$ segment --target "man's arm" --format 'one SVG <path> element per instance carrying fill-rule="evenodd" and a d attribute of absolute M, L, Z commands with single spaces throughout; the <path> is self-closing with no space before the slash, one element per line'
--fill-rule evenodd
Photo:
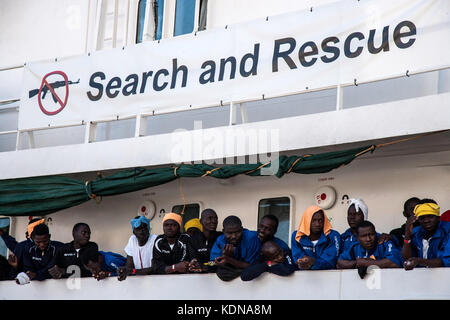
<path fill-rule="evenodd" d="M 359 267 L 367 267 L 373 265 L 375 265 L 381 268 L 400 268 L 397 264 L 386 258 L 378 260 L 371 259 L 367 258 L 358 258 L 356 261 L 356 266 Z"/>
<path fill-rule="evenodd" d="M 340 269 L 355 269 L 356 267 L 356 260 L 348 260 L 341 259 L 337 260 L 337 268 Z"/>
<path fill-rule="evenodd" d="M 128 255 L 127 256 L 127 260 L 125 266 L 119 268 L 118 273 L 118 280 L 121 281 L 125 280 L 127 277 L 127 276 L 131 274 L 134 267 L 133 257 Z"/>
<path fill-rule="evenodd" d="M 243 269 L 248 267 L 250 264 L 244 261 L 240 261 L 235 259 L 232 257 L 223 255 L 215 259 L 216 265 L 219 266 L 226 264 L 230 264 L 237 268 Z"/>
<path fill-rule="evenodd" d="M 282 276 L 287 276 L 293 273 L 297 268 L 297 267 L 294 263 L 290 255 L 291 254 L 286 254 L 283 262 L 277 263 L 272 263 L 272 261 L 268 267 L 268 271 L 271 273 L 276 274 Z"/>
<path fill-rule="evenodd" d="M 414 215 L 407 220 L 405 228 L 405 237 L 404 242 L 402 248 L 402 256 L 405 261 L 413 256 L 412 242 L 411 238 L 413 226 L 413 224 L 417 219 L 418 218 Z"/>
<path fill-rule="evenodd" d="M 66 275 L 66 268 L 59 267 L 64 264 L 63 263 L 62 259 L 63 259 L 64 250 L 65 246 L 61 246 L 60 248 L 57 248 L 55 256 L 54 263 L 53 267 L 49 268 L 48 271 L 51 276 L 55 279 L 59 279 Z"/>
<path fill-rule="evenodd" d="M 12 252 L 14 252 L 15 248 L 18 243 L 15 238 L 7 234 L 0 230 L 0 235 L 5 243 L 6 247 Z"/>
<path fill-rule="evenodd" d="M 265 262 L 258 262 L 249 266 L 242 271 L 241 275 L 241 279 L 244 281 L 250 281 L 258 277 L 263 273 L 269 270 L 267 269 L 269 268 Z"/>
<path fill-rule="evenodd" d="M 220 237 L 220 235 L 215 242 L 211 250 L 210 255 L 210 260 L 213 261 L 217 258 L 221 256 L 222 256 L 222 247 L 220 241 L 219 242 Z"/>
<path fill-rule="evenodd" d="M 404 265 L 405 270 L 411 270 L 417 266 L 422 266 L 432 268 L 443 267 L 444 265 L 442 260 L 438 258 L 434 259 L 425 259 L 416 257 L 412 257 L 405 260 Z"/>

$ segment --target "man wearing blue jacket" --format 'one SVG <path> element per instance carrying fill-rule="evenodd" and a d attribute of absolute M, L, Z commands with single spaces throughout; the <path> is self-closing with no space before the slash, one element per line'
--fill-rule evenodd
<path fill-rule="evenodd" d="M 127 259 L 119 254 L 113 252 L 109 252 L 99 251 L 95 248 L 91 247 L 84 251 L 80 256 L 81 261 L 86 268 L 90 271 L 95 279 L 100 280 L 109 277 L 114 276 L 118 276 L 118 269 L 126 265 Z"/>
<path fill-rule="evenodd" d="M 440 209 L 437 203 L 431 199 L 423 199 L 418 203 L 414 209 L 414 216 L 408 218 L 405 229 L 405 236 L 402 251 L 402 255 L 405 260 L 404 267 L 407 270 L 411 270 L 416 267 L 450 267 L 450 222 L 440 221 Z M 420 226 L 413 228 L 413 224 L 418 219 Z"/>
<path fill-rule="evenodd" d="M 252 263 L 256 260 L 260 253 L 261 243 L 258 237 L 257 232 L 248 230 L 243 228 L 241 220 L 236 216 L 228 216 L 223 222 L 223 232 L 224 234 L 218 237 L 210 253 L 210 259 L 215 261 L 217 268 L 216 274 L 222 281 L 230 281 L 240 276 L 241 272 Z"/>
<path fill-rule="evenodd" d="M 269 214 L 261 218 L 260 222 L 259 222 L 257 231 L 258 233 L 258 237 L 263 245 L 266 241 L 273 241 L 279 245 L 283 251 L 290 251 L 289 246 L 282 240 L 276 237 L 275 236 L 278 226 L 279 222 L 277 217 L 273 215 Z"/>
<path fill-rule="evenodd" d="M 341 241 L 339 233 L 331 229 L 331 225 L 324 210 L 317 206 L 310 206 L 305 211 L 302 216 L 298 230 L 293 232 L 291 240 L 291 247 L 293 259 L 301 270 L 318 270 L 335 269 L 337 258 L 339 254 Z"/>
<path fill-rule="evenodd" d="M 375 227 L 370 221 L 365 220 L 365 221 L 360 222 L 356 229 L 358 242 L 348 248 L 338 257 L 337 266 L 340 269 L 353 269 L 361 267 L 368 267 L 372 265 L 375 265 L 381 268 L 397 268 L 402 267 L 402 260 L 400 251 L 396 245 L 391 241 L 386 241 L 379 244 L 379 237 L 376 232 Z"/>
<path fill-rule="evenodd" d="M 293 261 L 290 250 L 284 250 L 274 241 L 270 241 L 263 242 L 261 249 L 261 254 L 256 261 L 242 271 L 241 278 L 244 281 L 250 281 L 261 275 L 262 273 L 267 272 L 282 276 L 287 276 L 293 273 L 297 268 L 296 264 Z"/>

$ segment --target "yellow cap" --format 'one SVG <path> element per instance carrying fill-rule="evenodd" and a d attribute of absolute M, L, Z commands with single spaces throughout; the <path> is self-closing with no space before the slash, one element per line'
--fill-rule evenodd
<path fill-rule="evenodd" d="M 199 229 L 202 233 L 203 229 L 202 224 L 201 224 L 199 219 L 197 218 L 196 218 L 189 220 L 184 226 L 185 232 L 190 228 L 194 227 Z"/>
<path fill-rule="evenodd" d="M 426 203 L 422 204 L 419 204 L 415 206 L 414 211 L 415 216 L 418 217 L 425 215 L 431 215 L 440 216 L 440 208 L 437 204 L 433 203 Z"/>

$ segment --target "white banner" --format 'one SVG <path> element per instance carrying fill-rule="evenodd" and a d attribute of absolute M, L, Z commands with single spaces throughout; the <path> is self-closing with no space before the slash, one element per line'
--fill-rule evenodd
<path fill-rule="evenodd" d="M 210 106 L 228 102 L 295 93 L 357 82 L 363 82 L 443 67 L 450 65 L 450 0 L 365 0 L 361 1 L 344 1 L 337 3 L 250 22 L 173 38 L 139 44 L 124 48 L 94 52 L 88 55 L 65 58 L 57 61 L 28 63 L 25 67 L 19 118 L 19 129 L 24 130 L 124 117 L 141 113 L 158 113 Z"/>

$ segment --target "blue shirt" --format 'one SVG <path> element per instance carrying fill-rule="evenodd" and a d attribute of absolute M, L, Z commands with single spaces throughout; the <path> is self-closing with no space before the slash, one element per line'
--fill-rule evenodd
<path fill-rule="evenodd" d="M 243 229 L 242 236 L 241 240 L 235 249 L 233 256 L 234 259 L 248 263 L 253 263 L 259 255 L 261 246 L 261 243 L 257 235 L 257 231 L 250 231 L 247 229 Z M 222 256 L 222 251 L 226 243 L 225 234 L 218 237 L 211 250 L 210 256 L 210 260 L 215 260 L 215 258 Z"/>
<path fill-rule="evenodd" d="M 351 232 L 351 228 L 350 228 L 345 231 L 345 232 L 341 234 L 341 252 L 339 253 L 342 253 L 346 251 L 351 248 L 354 244 L 359 243 L 355 235 Z M 377 237 L 377 238 L 381 235 L 378 233 L 376 233 Z M 396 241 L 393 243 L 397 245 Z"/>
<path fill-rule="evenodd" d="M 319 270 L 336 269 L 336 264 L 340 249 L 340 244 L 341 242 L 340 235 L 337 231 L 331 230 L 327 237 L 323 232 L 321 235 L 315 247 L 307 235 L 303 235 L 298 243 L 295 238 L 297 231 L 292 232 L 291 243 L 292 255 L 295 262 L 306 255 L 315 258 L 315 262 L 311 269 L 312 270 Z"/>
<path fill-rule="evenodd" d="M 346 251 L 356 243 L 358 243 L 358 240 L 356 239 L 356 235 L 355 235 L 351 232 L 351 228 L 348 228 L 345 232 L 341 234 L 341 252 L 345 252 Z"/>
<path fill-rule="evenodd" d="M 125 266 L 127 259 L 119 254 L 112 252 L 108 252 L 100 251 L 98 252 L 102 254 L 103 259 L 102 260 L 101 270 L 112 273 L 109 275 L 112 276 L 117 276 L 117 269 L 120 267 Z"/>
<path fill-rule="evenodd" d="M 346 260 L 353 261 L 359 258 L 369 258 L 373 255 L 376 260 L 388 259 L 400 267 L 403 267 L 403 262 L 399 248 L 391 241 L 386 241 L 378 245 L 378 235 L 377 237 L 377 244 L 372 250 L 367 250 L 361 246 L 362 245 L 358 242 L 354 244 L 342 253 L 338 258 L 338 260 Z"/>
<path fill-rule="evenodd" d="M 436 231 L 432 237 L 428 239 L 429 243 L 429 247 L 427 253 L 427 259 L 434 259 L 438 258 L 442 260 L 445 267 L 450 267 L 450 245 L 449 240 L 450 222 L 440 221 L 438 227 Z M 413 228 L 411 237 L 412 251 L 412 256 L 423 258 L 423 241 L 425 234 L 425 230 L 420 226 Z"/>

